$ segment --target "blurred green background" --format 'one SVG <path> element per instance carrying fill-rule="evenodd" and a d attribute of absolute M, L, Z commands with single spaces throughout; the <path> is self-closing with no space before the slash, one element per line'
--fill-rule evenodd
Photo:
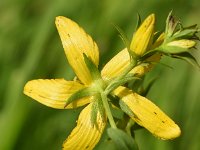
<path fill-rule="evenodd" d="M 74 75 L 67 62 L 54 22 L 55 17 L 59 15 L 67 16 L 77 22 L 93 37 L 100 47 L 101 59 L 100 68 L 113 56 L 124 47 L 123 43 L 119 37 L 117 32 L 111 24 L 113 23 L 119 25 L 130 38 L 135 28 L 136 20 L 136 15 L 138 11 L 144 19 L 149 13 L 155 13 L 157 18 L 157 30 L 164 30 L 165 20 L 169 12 L 172 8 L 175 14 L 181 19 L 184 25 L 188 25 L 197 23 L 200 27 L 200 0 L 194 0 L 117 0 L 42 0 L 0 0 L 0 100 L 0 150 L 56 150 L 61 149 L 62 143 L 73 128 L 78 115 L 81 109 L 73 110 L 57 110 L 44 106 L 28 97 L 23 94 L 23 86 L 29 80 L 41 78 L 59 78 L 72 79 Z M 136 139 L 141 150 L 181 150 L 185 149 L 196 150 L 200 150 L 200 145 L 199 141 L 200 137 L 200 71 L 196 68 L 194 68 L 182 61 L 172 59 L 164 57 L 161 61 L 173 67 L 174 69 L 165 68 L 161 65 L 157 65 L 146 77 L 150 79 L 156 76 L 158 79 L 147 96 L 153 101 L 178 123 L 182 130 L 182 136 L 172 141 L 163 141 L 153 137 L 150 133 L 145 130 L 138 130 L 136 133 Z M 200 52 L 194 49 L 193 54 L 200 61 Z M 200 49 L 200 46 L 196 46 Z"/>

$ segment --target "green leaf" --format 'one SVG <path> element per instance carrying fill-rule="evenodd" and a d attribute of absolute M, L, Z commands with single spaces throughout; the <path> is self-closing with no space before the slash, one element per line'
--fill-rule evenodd
<path fill-rule="evenodd" d="M 193 66 L 198 67 L 200 70 L 200 63 L 199 65 L 195 57 L 189 53 L 187 52 L 183 52 L 185 53 L 175 54 L 177 55 L 172 55 L 172 57 L 183 60 L 192 65 Z"/>
<path fill-rule="evenodd" d="M 159 64 L 170 69 L 175 69 L 173 67 L 165 63 L 159 62 L 152 62 L 154 61 L 150 62 L 149 63 L 154 65 Z M 169 56 L 171 55 L 167 55 L 165 56 Z"/>
<path fill-rule="evenodd" d="M 76 100 L 80 99 L 84 97 L 92 96 L 93 95 L 98 94 L 98 91 L 96 89 L 89 87 L 85 87 L 87 88 L 84 88 L 78 91 L 73 94 L 68 98 L 64 107 L 64 108 L 68 106 L 67 105 Z"/>
<path fill-rule="evenodd" d="M 114 142 L 117 146 L 117 149 L 120 150 L 136 150 L 138 149 L 133 138 L 129 135 L 123 131 L 119 129 L 109 128 L 107 130 L 108 135 Z"/>
<path fill-rule="evenodd" d="M 102 140 L 102 142 L 98 142 L 100 143 L 95 147 L 95 150 L 117 150 L 117 146 L 112 140 L 108 139 L 106 140 Z"/>
<path fill-rule="evenodd" d="M 91 74 L 93 80 L 96 80 L 101 78 L 101 75 L 98 69 L 91 59 L 88 57 L 87 56 L 84 52 L 83 54 L 85 63 Z"/>

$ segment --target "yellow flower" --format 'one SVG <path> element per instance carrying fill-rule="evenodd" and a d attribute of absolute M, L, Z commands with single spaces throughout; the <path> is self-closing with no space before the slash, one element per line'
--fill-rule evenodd
<path fill-rule="evenodd" d="M 76 126 L 63 144 L 63 149 L 68 150 L 75 149 L 79 150 L 88 149 L 93 149 L 100 139 L 106 125 L 106 115 L 102 116 L 101 110 L 97 108 L 94 112 L 93 104 L 100 99 L 94 96 L 85 97 L 72 102 L 65 107 L 67 100 L 71 95 L 80 90 L 87 87 L 95 87 L 96 81 L 93 81 L 92 76 L 84 60 L 83 54 L 87 55 L 98 68 L 99 61 L 99 51 L 97 45 L 87 33 L 73 21 L 64 17 L 60 16 L 56 18 L 56 25 L 68 60 L 79 80 L 69 81 L 62 79 L 49 79 L 41 80 L 43 79 L 29 81 L 24 88 L 24 93 L 30 97 L 47 106 L 58 109 L 64 109 L 76 108 L 85 105 L 87 105 L 80 113 Z M 127 105 L 134 115 L 130 115 L 131 118 L 140 125 L 144 127 L 157 137 L 164 139 L 171 139 L 180 135 L 180 130 L 178 126 L 154 104 L 149 100 L 124 87 L 120 86 L 111 93 L 118 96 L 125 105 Z M 107 63 L 101 72 L 102 80 L 106 82 L 111 80 L 119 75 L 130 62 L 130 58 L 127 49 L 124 49 L 111 60 Z M 133 43 L 141 45 L 137 50 L 144 49 L 146 43 L 140 40 Z M 136 67 L 131 71 L 135 73 L 140 72 L 141 69 Z M 96 114 L 95 121 L 96 126 L 92 121 L 92 115 Z M 139 33 L 137 33 L 135 38 L 140 37 Z M 144 45 L 139 44 L 141 41 Z"/>

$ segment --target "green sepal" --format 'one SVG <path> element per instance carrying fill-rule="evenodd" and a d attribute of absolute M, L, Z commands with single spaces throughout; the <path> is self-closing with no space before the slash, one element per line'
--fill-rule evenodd
<path fill-rule="evenodd" d="M 95 125 L 98 129 L 98 122 L 96 121 L 97 119 L 97 115 L 99 112 L 102 119 L 106 121 L 106 116 L 105 111 L 101 98 L 100 94 L 96 94 L 94 97 L 95 100 L 93 101 L 92 105 L 92 109 L 91 114 L 92 112 L 91 117 L 91 121 L 92 125 Z"/>
<path fill-rule="evenodd" d="M 138 12 L 137 14 L 137 21 L 135 31 L 137 31 L 137 30 L 140 26 L 142 21 L 141 20 L 140 14 Z"/>
<path fill-rule="evenodd" d="M 108 135 L 114 142 L 117 146 L 117 149 L 120 150 L 136 150 L 138 149 L 133 138 L 129 135 L 123 131 L 119 129 L 109 128 L 107 130 Z"/>
<path fill-rule="evenodd" d="M 175 54 L 171 56 L 174 58 L 180 59 L 185 61 L 193 66 L 198 67 L 200 70 L 200 65 L 197 61 L 195 57 L 188 52 L 183 52 L 185 53 Z"/>
<path fill-rule="evenodd" d="M 129 51 L 130 47 L 130 42 L 124 32 L 120 27 L 115 24 L 113 24 L 113 25 L 119 33 L 119 35 L 122 40 L 124 44 L 127 48 Z"/>
<path fill-rule="evenodd" d="M 119 102 L 120 107 L 126 114 L 130 116 L 133 116 L 138 117 L 136 116 L 135 115 L 131 109 L 121 100 Z"/>
<path fill-rule="evenodd" d="M 122 29 L 118 26 L 114 24 L 113 25 L 119 33 L 119 35 L 127 49 L 129 53 L 130 59 L 131 60 L 135 59 L 133 60 L 135 60 L 137 56 L 136 55 L 134 52 L 135 51 L 130 50 L 130 42 Z"/>
<path fill-rule="evenodd" d="M 141 78 L 134 76 L 134 74 L 130 74 L 129 72 L 129 74 L 125 76 L 125 77 L 120 80 L 113 82 L 114 83 L 111 82 L 109 86 L 105 89 L 105 93 L 109 94 L 110 93 L 115 89 L 120 86 L 125 84 L 125 83 L 129 82 L 133 80 L 137 80 Z"/>
<path fill-rule="evenodd" d="M 67 106 L 68 105 L 72 102 L 76 100 L 80 99 L 84 97 L 92 96 L 99 93 L 98 92 L 98 91 L 91 87 L 85 87 L 87 88 L 82 88 L 84 89 L 79 90 L 73 94 L 68 98 L 64 107 L 65 109 Z"/>
<path fill-rule="evenodd" d="M 93 62 L 91 58 L 90 58 L 84 53 L 83 52 L 84 60 L 86 65 L 89 70 L 93 80 L 96 80 L 101 78 L 101 75 L 97 67 Z"/>
<path fill-rule="evenodd" d="M 177 21 L 177 19 L 172 15 L 173 11 L 171 11 L 168 16 L 166 22 L 166 27 L 165 32 L 167 37 L 171 37 L 176 29 L 177 25 L 178 25 L 179 21 Z"/>
<path fill-rule="evenodd" d="M 197 32 L 198 34 L 198 29 L 196 24 L 188 27 L 184 27 L 186 28 L 181 29 L 175 33 L 174 33 L 173 37 L 170 38 L 171 41 L 177 39 L 190 39 L 199 40 L 199 39 L 196 35 Z"/>
<path fill-rule="evenodd" d="M 91 118 L 91 122 L 92 126 L 96 126 L 98 129 L 98 124 L 96 120 L 97 120 L 98 109 L 98 105 L 97 102 L 93 102 L 92 105 L 91 116 L 90 120 Z"/>

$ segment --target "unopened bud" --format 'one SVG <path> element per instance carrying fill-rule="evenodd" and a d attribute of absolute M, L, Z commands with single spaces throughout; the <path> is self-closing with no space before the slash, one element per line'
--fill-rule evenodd
<path fill-rule="evenodd" d="M 188 49 L 194 47 L 196 43 L 195 41 L 183 39 L 181 40 L 179 40 L 173 41 L 167 44 L 167 46 L 174 46 Z"/>
<path fill-rule="evenodd" d="M 130 49 L 131 50 L 136 54 L 140 56 L 144 54 L 146 52 L 150 42 L 153 34 L 154 32 L 155 16 L 156 15 L 152 14 L 150 15 L 146 18 L 142 24 L 138 29 L 135 34 L 134 34 L 131 42 Z"/>

